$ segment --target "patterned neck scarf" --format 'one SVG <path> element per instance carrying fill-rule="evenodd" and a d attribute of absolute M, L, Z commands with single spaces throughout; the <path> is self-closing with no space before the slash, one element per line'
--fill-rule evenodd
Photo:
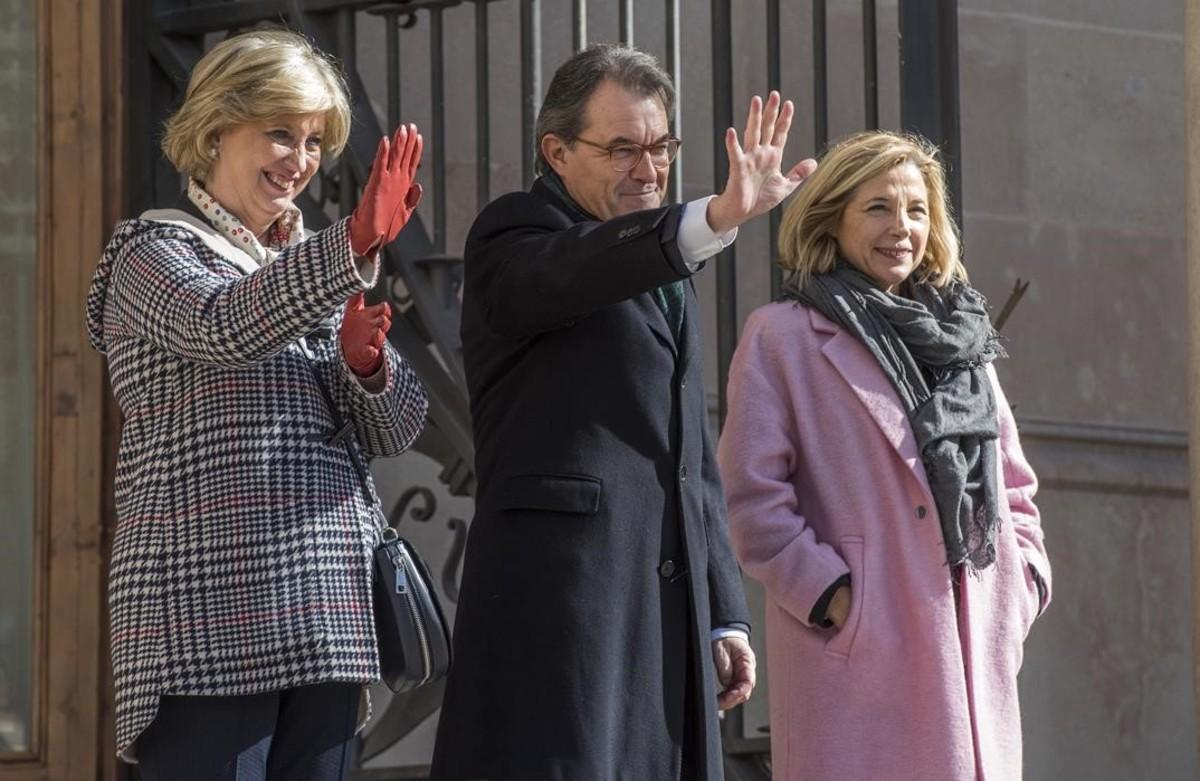
<path fill-rule="evenodd" d="M 266 248 L 258 239 L 241 221 L 213 198 L 196 179 L 188 178 L 187 197 L 220 233 L 235 246 L 243 250 L 262 267 L 274 260 L 280 250 L 302 241 L 304 235 L 303 221 L 300 210 L 292 205 L 268 228 Z"/>

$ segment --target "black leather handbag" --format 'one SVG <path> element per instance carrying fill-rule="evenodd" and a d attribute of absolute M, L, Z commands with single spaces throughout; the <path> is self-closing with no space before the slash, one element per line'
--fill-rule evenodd
<path fill-rule="evenodd" d="M 353 425 L 343 421 L 339 411 L 315 366 L 309 363 L 334 422 L 335 431 L 323 440 L 328 444 L 335 444 L 340 440 L 357 472 L 365 501 L 373 509 L 380 531 L 380 541 L 374 552 L 373 609 L 382 680 L 395 693 L 408 691 L 440 679 L 448 673 L 451 663 L 450 633 L 426 566 L 412 545 L 398 534 L 387 522 L 369 487 L 367 466 L 360 451 L 352 441 Z"/>
<path fill-rule="evenodd" d="M 374 553 L 374 615 L 383 682 L 395 693 L 403 692 L 440 679 L 448 673 L 451 661 L 450 636 L 426 567 L 414 548 L 388 525 L 383 532 L 383 540 Z"/>

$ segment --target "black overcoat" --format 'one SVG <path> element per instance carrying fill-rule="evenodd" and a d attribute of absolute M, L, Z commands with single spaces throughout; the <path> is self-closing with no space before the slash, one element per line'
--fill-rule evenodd
<path fill-rule="evenodd" d="M 434 758 L 434 779 L 654 780 L 679 778 L 685 724 L 692 725 L 698 778 L 722 778 L 710 631 L 723 625 L 748 622 L 740 573 L 729 547 L 724 503 L 711 445 L 701 367 L 698 305 L 691 281 L 686 282 L 686 314 L 682 334 L 675 338 L 652 290 L 691 275 L 675 246 L 682 206 L 669 206 L 598 222 L 586 220 L 539 182 L 530 191 L 505 195 L 485 208 L 471 229 L 466 246 L 462 333 L 476 444 L 477 504 L 466 554 L 454 642 L 455 664 L 447 686 Z"/>

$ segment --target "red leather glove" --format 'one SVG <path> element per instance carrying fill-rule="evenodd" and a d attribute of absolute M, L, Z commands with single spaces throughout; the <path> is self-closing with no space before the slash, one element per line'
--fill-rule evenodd
<path fill-rule="evenodd" d="M 378 371 L 384 359 L 384 343 L 391 324 L 392 312 L 390 303 L 386 301 L 370 307 L 365 306 L 364 293 L 358 293 L 348 300 L 340 332 L 342 351 L 348 365 L 357 376 L 366 378 Z"/>
<path fill-rule="evenodd" d="M 414 182 L 423 147 L 423 139 L 414 124 L 399 126 L 390 142 L 386 136 L 381 139 L 371 171 L 360 200 L 348 222 L 351 246 L 355 254 L 361 256 L 372 256 L 379 248 L 393 240 L 410 218 L 422 195 L 422 187 Z"/>

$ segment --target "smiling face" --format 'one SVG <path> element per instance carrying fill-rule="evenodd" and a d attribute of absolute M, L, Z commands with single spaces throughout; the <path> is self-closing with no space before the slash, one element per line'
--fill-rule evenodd
<path fill-rule="evenodd" d="M 910 275 L 923 259 L 930 230 L 930 222 L 927 186 L 919 169 L 913 163 L 902 163 L 864 182 L 857 187 L 843 210 L 835 236 L 842 257 L 876 281 L 880 287 L 891 292 Z"/>
<path fill-rule="evenodd" d="M 319 167 L 321 156 L 321 139 L 325 124 L 324 113 L 279 116 L 272 121 L 241 124 L 223 131 L 216 142 L 218 153 L 205 183 L 205 189 L 224 207 L 257 236 L 261 236 L 304 189 Z"/>
<path fill-rule="evenodd" d="M 584 143 L 567 144 L 552 134 L 543 138 L 542 154 L 562 179 L 571 196 L 587 211 L 602 220 L 661 205 L 666 191 L 669 168 L 657 169 L 651 163 L 648 154 L 644 154 L 632 170 L 625 172 L 614 171 L 607 152 Z M 598 85 L 586 103 L 583 128 L 578 137 L 605 148 L 624 143 L 647 145 L 663 142 L 670 137 L 667 115 L 659 99 L 630 91 L 608 79 Z"/>

